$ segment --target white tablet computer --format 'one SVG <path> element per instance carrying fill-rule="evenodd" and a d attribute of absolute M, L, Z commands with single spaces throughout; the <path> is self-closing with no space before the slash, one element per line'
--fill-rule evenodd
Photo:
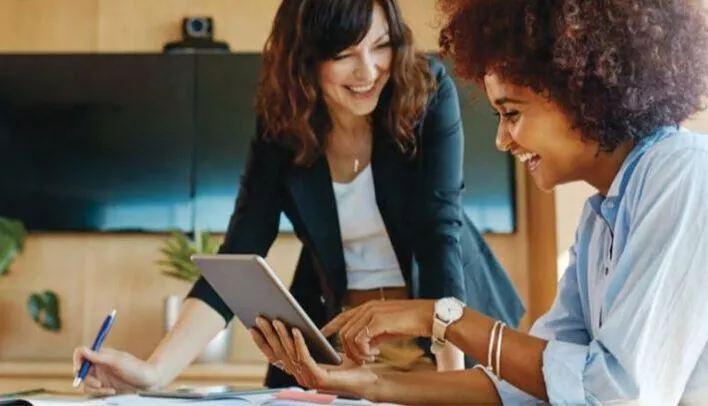
<path fill-rule="evenodd" d="M 263 258 L 257 255 L 243 254 L 219 254 L 217 255 L 193 255 L 192 260 L 200 269 L 205 278 L 235 315 L 247 328 L 252 328 L 258 315 L 270 320 L 278 319 L 290 328 L 296 327 L 302 332 L 312 356 L 317 362 L 337 365 L 342 362 L 341 357 L 326 339 L 290 293 L 286 287 Z"/>

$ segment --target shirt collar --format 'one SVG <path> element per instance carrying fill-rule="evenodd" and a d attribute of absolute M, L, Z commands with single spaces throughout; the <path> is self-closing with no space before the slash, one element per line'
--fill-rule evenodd
<path fill-rule="evenodd" d="M 640 140 L 629 153 L 612 182 L 606 198 L 598 193 L 590 197 L 589 202 L 593 210 L 597 214 L 603 217 L 614 234 L 615 223 L 618 207 L 621 200 L 624 195 L 627 185 L 640 159 L 651 146 L 680 130 L 680 128 L 675 126 L 664 126 L 654 130 L 648 135 Z"/>

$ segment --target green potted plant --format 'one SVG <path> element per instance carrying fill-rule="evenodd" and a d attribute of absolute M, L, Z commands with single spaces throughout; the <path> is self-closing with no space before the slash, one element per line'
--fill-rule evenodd
<path fill-rule="evenodd" d="M 0 275 L 4 275 L 10 270 L 10 266 L 14 260 L 24 249 L 24 245 L 27 232 L 22 222 L 18 220 L 0 217 Z"/>
<path fill-rule="evenodd" d="M 193 283 L 200 277 L 200 271 L 191 260 L 191 256 L 197 254 L 215 254 L 218 250 L 219 244 L 212 242 L 209 232 L 203 231 L 197 231 L 193 240 L 189 239 L 185 234 L 177 231 L 173 231 L 170 238 L 166 239 L 160 250 L 164 257 L 156 263 L 162 266 L 162 271 L 165 275 Z"/>
<path fill-rule="evenodd" d="M 24 250 L 27 233 L 26 229 L 20 220 L 0 217 L 0 276 L 6 275 L 10 270 L 11 265 L 14 261 Z M 61 321 L 59 313 L 59 300 L 55 292 L 49 290 L 39 293 L 31 293 L 27 301 L 27 305 L 28 311 L 32 319 L 42 328 L 49 331 L 59 331 L 61 328 Z"/>
<path fill-rule="evenodd" d="M 164 242 L 160 250 L 162 257 L 157 262 L 163 274 L 191 284 L 197 280 L 201 274 L 199 269 L 191 260 L 192 255 L 199 254 L 216 254 L 220 245 L 215 242 L 208 231 L 195 231 L 193 239 L 178 231 L 174 231 Z M 204 363 L 222 363 L 227 362 L 232 340 L 232 329 L 230 324 L 213 338 L 201 354 L 197 357 L 196 361 Z M 165 301 L 165 331 L 170 330 L 176 321 L 183 299 L 182 295 L 168 295 Z"/>

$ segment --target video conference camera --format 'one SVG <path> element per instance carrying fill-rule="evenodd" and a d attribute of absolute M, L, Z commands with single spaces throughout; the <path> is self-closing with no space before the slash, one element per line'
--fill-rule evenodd
<path fill-rule="evenodd" d="M 214 40 L 214 23 L 213 18 L 200 16 L 184 17 L 182 23 L 182 40 L 170 42 L 163 47 L 163 52 L 168 53 L 186 53 L 209 52 L 230 52 L 229 45 L 225 42 Z"/>

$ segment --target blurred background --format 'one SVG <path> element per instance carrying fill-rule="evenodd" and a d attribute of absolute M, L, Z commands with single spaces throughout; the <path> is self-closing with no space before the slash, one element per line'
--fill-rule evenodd
<path fill-rule="evenodd" d="M 233 207 L 249 141 L 254 133 L 254 101 L 262 48 L 280 0 L 0 0 L 0 219 L 0 321 L 0 378 L 23 380 L 40 379 L 71 380 L 71 353 L 76 345 L 89 344 L 106 313 L 117 308 L 117 321 L 105 344 L 146 358 L 159 341 L 195 275 L 179 263 L 192 252 L 212 251 L 221 239 Z M 511 277 L 529 309 L 521 329 L 525 329 L 550 306 L 583 203 L 592 191 L 575 183 L 544 194 L 533 186 L 522 167 L 493 147 L 496 121 L 479 91 L 458 81 L 465 132 L 465 208 Z M 238 321 L 221 338 L 221 343 L 182 374 L 183 381 L 221 381 L 257 387 L 265 371 L 265 362 Z M 434 0 L 399 0 L 420 49 L 434 55 L 438 44 Z M 281 233 L 267 258 L 286 284 L 290 282 L 300 248 L 286 218 L 281 219 Z M 700 114 L 686 125 L 697 130 L 708 129 L 708 117 Z"/>

